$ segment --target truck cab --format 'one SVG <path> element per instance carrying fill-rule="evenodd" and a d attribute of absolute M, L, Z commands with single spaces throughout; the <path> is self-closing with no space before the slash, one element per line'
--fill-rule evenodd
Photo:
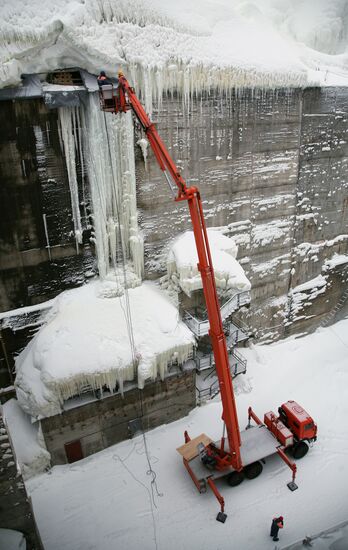
<path fill-rule="evenodd" d="M 289 429 L 293 433 L 295 441 L 293 448 L 293 456 L 296 458 L 300 458 L 306 454 L 308 450 L 308 446 L 306 441 L 311 442 L 316 441 L 317 437 L 317 425 L 309 414 L 295 401 L 290 400 L 280 406 L 278 410 L 280 419 Z"/>

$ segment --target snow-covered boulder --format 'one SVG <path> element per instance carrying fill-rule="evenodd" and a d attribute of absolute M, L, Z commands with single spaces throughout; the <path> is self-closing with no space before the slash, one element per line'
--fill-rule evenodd
<path fill-rule="evenodd" d="M 238 248 L 233 239 L 226 237 L 219 230 L 209 229 L 208 236 L 217 287 L 231 292 L 238 291 L 245 291 L 250 290 L 251 285 L 245 274 L 243 269 L 236 259 Z M 194 291 L 202 288 L 202 283 L 201 276 L 197 268 L 198 258 L 193 231 L 188 231 L 176 238 L 170 249 L 167 260 L 167 270 L 169 279 L 180 286 L 183 291 L 189 296 Z"/>
<path fill-rule="evenodd" d="M 35 418 L 51 416 L 61 412 L 64 400 L 80 393 L 83 387 L 89 386 L 94 389 L 101 389 L 104 385 L 113 392 L 117 384 L 122 390 L 124 381 L 136 380 L 141 389 L 146 379 L 154 379 L 159 375 L 163 379 L 168 363 L 175 358 L 180 364 L 190 357 L 194 344 L 194 338 L 189 329 L 179 319 L 178 310 L 154 283 L 147 283 L 128 291 L 131 318 L 127 316 L 127 301 L 125 295 L 118 297 L 110 292 L 110 282 L 105 294 L 105 283 L 96 281 L 79 288 L 64 292 L 56 298 L 46 323 L 18 357 L 16 363 L 17 378 L 15 383 L 18 399 L 23 410 Z"/>

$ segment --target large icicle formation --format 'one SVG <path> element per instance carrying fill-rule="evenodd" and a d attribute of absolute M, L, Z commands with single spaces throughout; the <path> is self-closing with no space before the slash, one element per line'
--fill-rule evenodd
<path fill-rule="evenodd" d="M 251 286 L 242 268 L 236 259 L 238 249 L 233 239 L 225 236 L 218 230 L 214 229 L 209 229 L 208 235 L 215 275 L 215 279 L 217 287 L 231 292 L 236 291 L 250 290 Z M 202 288 L 202 283 L 201 276 L 197 267 L 198 259 L 194 236 L 192 231 L 188 231 L 181 235 L 174 241 L 168 254 L 167 265 L 168 278 L 175 286 L 179 285 L 182 290 L 190 297 L 191 292 Z"/>
<path fill-rule="evenodd" d="M 312 82 L 334 85 L 348 83 L 347 22 L 346 0 L 260 0 L 247 2 L 243 0 L 177 0 L 173 2 L 158 0 L 91 0 L 70 2 L 72 0 L 30 0 L 17 0 L 13 2 L 2 2 L 0 24 L 0 79 L 4 85 L 18 84 L 22 73 L 43 72 L 61 67 L 79 66 L 95 73 L 102 68 L 114 73 L 119 66 L 132 73 L 132 79 L 147 97 L 161 97 L 162 91 L 175 88 L 184 94 L 211 88 L 222 90 L 240 86 L 263 87 L 296 86 L 307 85 Z"/>
<path fill-rule="evenodd" d="M 128 291 L 135 348 L 131 347 L 125 312 L 125 297 L 105 297 L 105 285 L 111 284 L 98 281 L 58 295 L 46 323 L 16 360 L 16 387 L 18 400 L 23 410 L 36 419 L 61 413 L 64 400 L 80 393 L 85 388 L 102 389 L 104 385 L 113 392 L 117 384 L 122 391 L 124 381 L 136 380 L 141 389 L 146 379 L 156 379 L 158 374 L 163 380 L 169 362 L 173 360 L 183 363 L 192 353 L 194 339 L 191 332 L 178 318 L 178 311 L 154 283 L 147 283 Z"/>
<path fill-rule="evenodd" d="M 82 229 L 79 202 L 78 184 L 77 180 L 76 165 L 76 149 L 82 154 L 77 135 L 79 123 L 78 125 L 79 117 L 77 107 L 63 107 L 58 109 L 59 114 L 60 132 L 60 136 L 64 152 L 69 182 L 72 211 L 76 243 L 81 244 L 82 242 Z M 81 160 L 81 164 L 83 164 L 82 159 Z"/>
<path fill-rule="evenodd" d="M 93 217 L 99 274 L 101 278 L 105 278 L 112 269 L 115 273 L 117 266 L 131 259 L 139 285 L 143 275 L 144 265 L 143 239 L 138 227 L 136 201 L 136 191 L 134 149 L 134 132 L 132 116 L 130 112 L 116 117 L 102 112 L 99 105 L 98 97 L 89 93 L 89 102 L 84 115 L 84 140 L 87 153 L 87 166 L 92 198 Z"/>

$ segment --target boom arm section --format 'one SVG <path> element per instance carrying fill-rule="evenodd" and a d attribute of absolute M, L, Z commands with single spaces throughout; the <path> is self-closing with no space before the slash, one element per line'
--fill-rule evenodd
<path fill-rule="evenodd" d="M 171 189 L 174 190 L 176 185 L 178 192 L 175 201 L 187 200 L 192 223 L 198 257 L 198 268 L 201 275 L 210 326 L 209 334 L 211 339 L 215 361 L 216 371 L 219 382 L 223 409 L 222 418 L 225 423 L 230 454 L 229 463 L 234 469 L 239 471 L 243 468 L 240 452 L 241 441 L 235 400 L 231 377 L 226 341 L 221 317 L 207 232 L 199 190 L 195 186 L 188 187 L 161 139 L 154 124 L 150 120 L 134 91 L 124 76 L 120 72 L 118 96 L 116 100 L 116 112 L 125 112 L 131 107 L 143 129 L 154 153 L 157 161 L 166 178 Z"/>

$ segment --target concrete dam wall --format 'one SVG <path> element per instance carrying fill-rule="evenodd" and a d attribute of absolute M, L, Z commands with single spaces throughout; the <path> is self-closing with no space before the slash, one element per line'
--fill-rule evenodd
<path fill-rule="evenodd" d="M 348 233 L 347 223 L 348 181 L 348 93 L 346 88 L 314 88 L 302 90 L 249 91 L 222 99 L 214 95 L 198 99 L 183 107 L 181 99 L 169 98 L 163 102 L 162 110 L 154 116 L 162 137 L 189 183 L 200 187 L 208 227 L 224 226 L 226 235 L 234 237 L 239 245 L 238 258 L 252 284 L 251 307 L 241 315 L 258 339 L 269 340 L 295 332 L 315 328 L 322 323 L 332 322 L 334 315 L 328 315 L 339 300 L 343 315 L 347 310 L 344 293 L 347 287 Z M 189 225 L 188 211 L 183 204 L 169 201 L 169 192 L 155 161 L 150 156 L 145 171 L 144 162 L 138 162 L 138 205 L 145 244 L 145 269 L 147 277 L 157 277 L 165 272 L 167 244 Z"/>
<path fill-rule="evenodd" d="M 234 237 L 239 245 L 238 257 L 252 283 L 252 304 L 241 315 L 256 336 L 265 340 L 313 328 L 324 322 L 338 301 L 342 303 L 341 315 L 346 309 L 344 298 L 347 276 L 348 231 L 347 227 L 348 181 L 348 91 L 344 88 L 314 88 L 302 90 L 243 91 L 222 99 L 217 93 L 191 99 L 187 105 L 177 96 L 163 98 L 161 109 L 152 114 L 161 136 L 188 183 L 200 186 L 208 227 L 223 226 L 226 235 Z M 47 108 L 40 99 L 0 102 L 0 118 L 2 126 L 0 154 L 1 184 L 1 274 L 0 301 L 2 311 L 38 303 L 53 297 L 66 288 L 83 284 L 95 272 L 94 247 L 90 239 L 93 223 L 91 215 L 86 153 L 76 156 L 76 174 L 83 234 L 80 244 L 75 239 L 69 180 L 58 122 L 57 110 Z M 138 144 L 136 150 L 137 202 L 140 228 L 145 238 L 145 278 L 157 278 L 165 273 L 168 244 L 181 232 L 190 228 L 187 205 L 174 202 L 151 152 L 145 162 Z M 76 122 L 76 139 L 85 122 L 82 115 Z M 136 124 L 135 143 L 142 136 Z"/>

